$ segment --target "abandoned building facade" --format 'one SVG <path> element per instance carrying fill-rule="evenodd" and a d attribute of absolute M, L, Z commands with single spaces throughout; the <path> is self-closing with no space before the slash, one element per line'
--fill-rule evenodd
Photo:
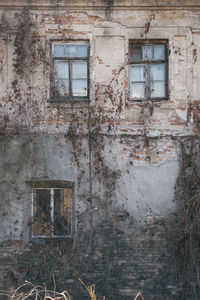
<path fill-rule="evenodd" d="M 185 178 L 193 174 L 197 182 L 200 171 L 198 163 L 198 138 L 200 91 L 200 4 L 198 0 L 152 0 L 148 1 L 130 0 L 58 0 L 10 1 L 0 0 L 0 120 L 1 124 L 0 149 L 0 216 L 0 289 L 16 288 L 26 280 L 53 289 L 55 284 L 59 291 L 67 289 L 75 300 L 87 297 L 78 277 L 88 284 L 95 284 L 98 297 L 109 299 L 132 299 L 140 290 L 147 299 L 199 299 L 199 288 L 196 271 L 190 279 L 184 278 L 180 253 L 176 248 L 179 233 L 175 219 L 194 186 L 191 180 L 188 190 Z M 192 284 L 194 295 L 185 290 L 190 290 Z"/>

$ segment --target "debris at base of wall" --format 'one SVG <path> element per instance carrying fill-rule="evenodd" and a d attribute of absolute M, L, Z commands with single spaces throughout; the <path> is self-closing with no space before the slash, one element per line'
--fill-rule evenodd
<path fill-rule="evenodd" d="M 32 299 L 37 300 L 38 298 L 44 300 L 48 299 L 53 300 L 70 300 L 72 299 L 68 291 L 66 290 L 59 292 L 56 291 L 56 283 L 54 280 L 54 290 L 47 290 L 45 284 L 44 287 L 40 286 L 35 286 L 30 282 L 26 281 L 26 282 L 14 290 L 8 291 L 0 291 L 0 297 L 3 296 L 7 297 L 8 299 L 15 300 L 19 300 Z M 82 284 L 89 294 L 91 300 L 96 300 L 95 288 L 95 284 L 89 285 L 88 286 L 79 278 L 78 277 L 79 280 Z M 144 296 L 139 291 L 133 300 L 140 299 L 144 300 Z M 105 300 L 105 296 L 103 296 L 103 300 Z"/>

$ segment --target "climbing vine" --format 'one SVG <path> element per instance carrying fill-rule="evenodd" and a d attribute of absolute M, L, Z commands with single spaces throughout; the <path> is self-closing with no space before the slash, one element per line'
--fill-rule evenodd
<path fill-rule="evenodd" d="M 170 226 L 170 240 L 172 241 L 173 247 L 174 262 L 177 270 L 177 279 L 180 280 L 180 287 L 182 290 L 183 295 L 189 299 L 199 299 L 200 287 L 200 234 L 199 236 L 200 228 L 200 183 L 198 158 L 199 148 L 199 142 L 198 137 L 194 137 L 185 141 L 185 143 L 181 143 L 181 167 L 179 176 L 177 180 L 176 189 L 177 212 L 173 217 L 173 222 L 169 224 Z"/>

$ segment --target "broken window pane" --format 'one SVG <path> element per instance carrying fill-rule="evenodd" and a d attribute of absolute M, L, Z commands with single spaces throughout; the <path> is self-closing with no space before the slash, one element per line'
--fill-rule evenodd
<path fill-rule="evenodd" d="M 87 79 L 74 79 L 76 80 L 72 80 L 72 92 L 73 96 L 80 96 L 82 97 L 87 96 Z"/>
<path fill-rule="evenodd" d="M 85 44 L 80 45 L 82 44 L 69 44 L 68 47 L 68 55 L 70 58 L 77 57 L 87 57 L 88 55 L 88 46 L 87 44 L 83 45 Z"/>
<path fill-rule="evenodd" d="M 145 60 L 152 60 L 153 56 L 153 46 L 142 46 L 142 59 Z"/>
<path fill-rule="evenodd" d="M 155 82 L 151 82 L 150 88 L 151 92 L 151 98 L 164 98 L 165 96 L 165 81 L 153 81 Z"/>
<path fill-rule="evenodd" d="M 68 188 L 58 188 L 40 189 L 34 189 L 33 198 L 33 236 L 48 237 L 53 237 L 70 236 L 72 233 L 72 189 Z"/>
<path fill-rule="evenodd" d="M 40 235 L 49 236 L 51 232 L 51 217 L 50 198 L 51 198 L 50 193 L 50 189 L 36 189 L 34 193 L 34 197 L 33 208 L 34 212 L 33 227 L 33 234 L 36 235 Z"/>
<path fill-rule="evenodd" d="M 54 192 L 54 235 L 62 235 L 66 236 L 71 234 L 71 190 L 65 189 L 63 190 L 59 189 L 55 189 Z"/>
<path fill-rule="evenodd" d="M 131 88 L 130 90 L 131 98 L 143 99 L 145 96 L 145 83 L 131 83 Z"/>
<path fill-rule="evenodd" d="M 150 67 L 150 80 L 154 81 L 155 80 L 165 80 L 165 64 L 151 64 Z"/>
<path fill-rule="evenodd" d="M 131 51 L 131 60 L 138 61 L 142 59 L 142 55 L 141 46 L 132 46 Z"/>
<path fill-rule="evenodd" d="M 75 79 L 80 79 L 87 78 L 87 62 L 83 61 L 75 61 L 77 62 L 72 62 L 72 78 Z"/>
<path fill-rule="evenodd" d="M 60 61 L 56 60 L 55 62 L 54 60 L 54 67 L 55 77 L 58 78 L 68 79 L 69 77 L 69 63 L 66 61 Z"/>
<path fill-rule="evenodd" d="M 165 46 L 163 45 L 155 45 L 154 48 L 154 60 L 164 60 L 165 58 Z"/>
<path fill-rule="evenodd" d="M 130 76 L 131 82 L 138 82 L 145 81 L 145 66 L 132 66 L 131 69 Z"/>

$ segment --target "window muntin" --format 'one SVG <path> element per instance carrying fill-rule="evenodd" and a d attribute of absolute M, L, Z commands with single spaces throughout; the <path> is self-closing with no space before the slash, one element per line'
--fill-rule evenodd
<path fill-rule="evenodd" d="M 51 98 L 55 100 L 67 100 L 70 98 L 75 101 L 78 98 L 83 99 L 87 99 L 88 97 L 89 78 L 88 73 L 89 63 L 88 59 L 89 55 L 89 46 L 87 42 L 76 41 L 78 42 L 72 42 L 54 43 L 52 44 L 53 64 L 53 77 L 51 80 Z"/>
<path fill-rule="evenodd" d="M 71 236 L 72 232 L 72 189 L 68 188 L 35 188 L 32 193 L 32 210 L 33 216 L 32 237 L 64 237 Z"/>
<path fill-rule="evenodd" d="M 166 41 L 149 41 L 151 42 L 138 43 L 130 43 L 130 99 L 135 100 L 142 100 L 167 99 L 167 49 Z"/>

